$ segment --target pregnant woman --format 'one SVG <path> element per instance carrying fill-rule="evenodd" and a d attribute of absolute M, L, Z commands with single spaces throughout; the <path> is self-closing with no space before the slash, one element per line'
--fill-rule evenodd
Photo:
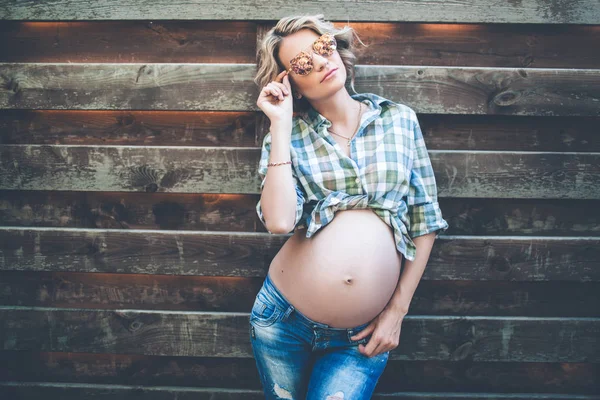
<path fill-rule="evenodd" d="M 270 120 L 270 129 L 264 138 L 259 166 L 261 196 L 256 208 L 259 218 L 270 233 L 293 233 L 274 258 L 251 310 L 249 332 L 253 352 L 266 399 L 352 400 L 369 399 L 387 363 L 390 350 L 398 346 L 402 322 L 427 262 L 436 236 L 448 228 L 438 204 L 435 178 L 416 115 L 412 109 L 372 93 L 349 94 L 345 86 L 348 76 L 354 93 L 354 39 L 360 40 L 351 27 L 337 29 L 320 15 L 284 17 L 267 33 L 258 50 L 256 82 L 261 89 L 257 104 Z"/>

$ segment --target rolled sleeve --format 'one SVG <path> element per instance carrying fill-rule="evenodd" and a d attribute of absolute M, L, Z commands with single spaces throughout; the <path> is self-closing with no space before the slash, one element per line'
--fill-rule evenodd
<path fill-rule="evenodd" d="M 420 126 L 416 114 L 412 111 L 414 141 L 413 152 L 413 163 L 410 176 L 410 181 L 409 192 L 407 196 L 408 216 L 410 222 L 409 229 L 410 238 L 421 236 L 436 231 L 436 237 L 447 230 L 449 226 L 447 222 L 443 217 L 438 203 L 436 182 L 433 170 Z"/>
<path fill-rule="evenodd" d="M 271 134 L 270 132 L 264 137 L 261 153 L 261 157 L 259 162 L 258 173 L 261 180 L 260 190 L 261 194 L 266 181 L 266 178 L 270 153 L 271 143 Z M 292 165 L 292 175 L 297 196 L 296 205 L 296 214 L 294 224 L 294 230 L 301 220 L 303 215 L 303 209 L 306 197 L 300 185 L 295 171 Z M 267 228 L 265 218 L 264 220 L 260 197 L 256 205 L 256 211 L 259 219 L 265 228 Z"/>

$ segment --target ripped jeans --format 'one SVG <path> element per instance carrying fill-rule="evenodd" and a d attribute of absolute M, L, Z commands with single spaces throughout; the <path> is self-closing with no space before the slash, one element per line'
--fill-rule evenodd
<path fill-rule="evenodd" d="M 257 295 L 251 311 L 249 331 L 252 349 L 266 399 L 323 400 L 353 400 L 370 399 L 380 376 L 387 365 L 389 351 L 369 358 L 358 351 L 358 344 L 366 344 L 372 335 L 354 341 L 349 338 L 370 324 L 366 323 L 352 328 L 336 328 L 311 320 L 293 307 L 275 286 L 268 274 Z"/>

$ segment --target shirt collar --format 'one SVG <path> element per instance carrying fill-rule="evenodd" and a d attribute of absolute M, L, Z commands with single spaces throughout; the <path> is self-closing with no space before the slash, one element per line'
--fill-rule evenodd
<path fill-rule="evenodd" d="M 377 115 L 380 115 L 382 108 L 381 104 L 385 102 L 392 103 L 391 101 L 385 98 L 373 93 L 358 93 L 350 96 L 354 99 L 360 101 L 364 103 L 364 100 L 368 100 L 371 104 L 370 105 L 370 109 L 365 112 L 367 113 L 371 112 L 375 110 Z M 315 129 L 324 123 L 327 123 L 327 126 L 331 126 L 331 122 L 326 118 L 318 112 L 311 106 L 309 106 L 308 111 L 305 112 L 302 117 L 305 121 Z"/>

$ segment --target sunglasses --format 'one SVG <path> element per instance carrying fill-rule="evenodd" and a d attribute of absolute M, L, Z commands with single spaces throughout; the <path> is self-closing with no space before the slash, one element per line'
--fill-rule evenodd
<path fill-rule="evenodd" d="M 332 34 L 326 33 L 321 36 L 311 45 L 313 51 L 302 51 L 291 60 L 290 61 L 290 67 L 287 71 L 288 74 L 291 70 L 297 74 L 304 76 L 309 74 L 313 70 L 314 66 L 312 59 L 314 52 L 322 56 L 328 56 L 332 55 L 337 46 L 337 42 L 335 38 Z"/>

